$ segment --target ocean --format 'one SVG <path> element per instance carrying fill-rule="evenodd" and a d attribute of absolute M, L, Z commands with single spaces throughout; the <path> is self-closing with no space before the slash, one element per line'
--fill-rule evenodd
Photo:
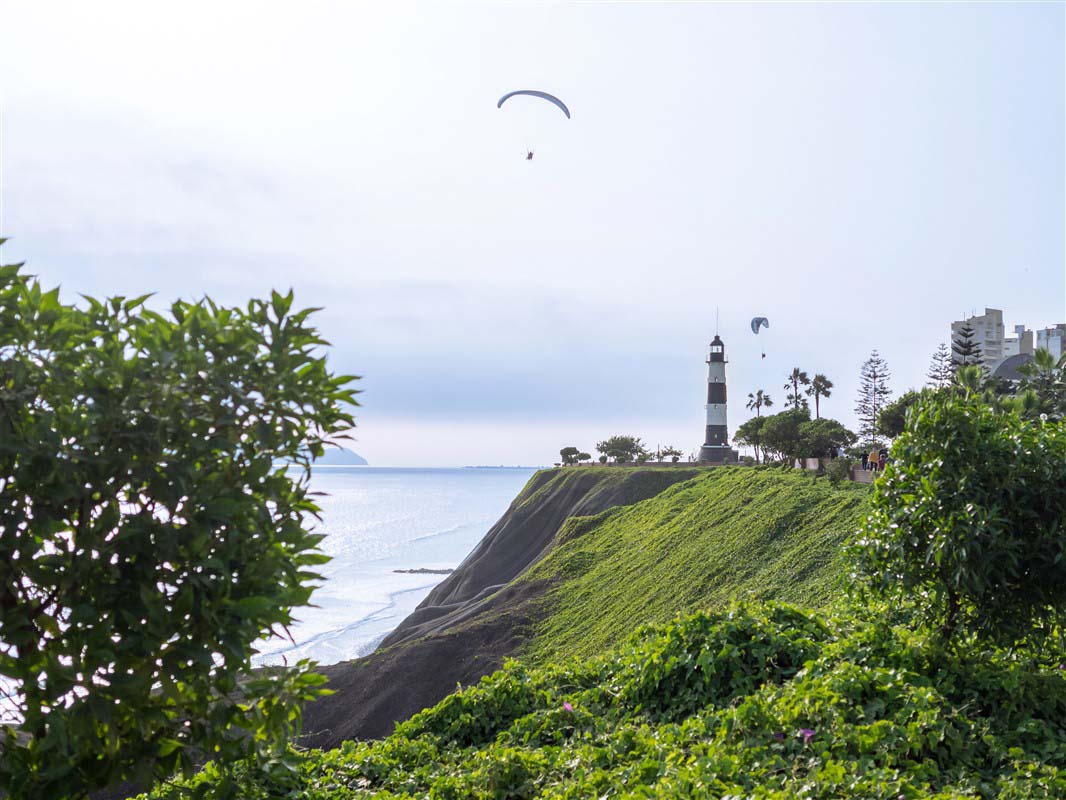
<path fill-rule="evenodd" d="M 273 638 L 260 643 L 256 664 L 292 663 L 306 657 L 326 665 L 367 655 L 447 575 L 398 573 L 406 569 L 452 569 L 457 567 L 505 510 L 534 472 L 534 468 L 394 468 L 318 466 L 313 472 L 312 490 L 326 493 L 317 499 L 323 514 L 315 532 L 327 534 L 320 547 L 333 559 L 318 570 L 326 580 L 311 598 L 315 606 L 294 610 L 298 622 L 289 629 L 293 640 Z"/>

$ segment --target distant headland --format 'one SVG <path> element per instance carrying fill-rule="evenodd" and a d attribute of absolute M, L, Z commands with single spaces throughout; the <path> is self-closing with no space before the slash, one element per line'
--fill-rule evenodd
<path fill-rule="evenodd" d="M 512 465 L 467 465 L 462 468 L 465 469 L 520 469 L 524 470 L 533 469 L 543 469 L 547 467 L 541 466 L 540 467 L 534 466 Z"/>
<path fill-rule="evenodd" d="M 328 447 L 322 456 L 315 461 L 316 465 L 329 466 L 363 466 L 368 465 L 367 460 L 353 451 L 339 447 Z"/>

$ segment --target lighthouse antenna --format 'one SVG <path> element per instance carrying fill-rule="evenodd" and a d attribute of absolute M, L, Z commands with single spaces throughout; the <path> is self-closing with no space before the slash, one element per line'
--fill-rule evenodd
<path fill-rule="evenodd" d="M 720 307 L 716 306 L 716 322 L 715 335 L 718 336 L 719 334 L 719 308 Z"/>

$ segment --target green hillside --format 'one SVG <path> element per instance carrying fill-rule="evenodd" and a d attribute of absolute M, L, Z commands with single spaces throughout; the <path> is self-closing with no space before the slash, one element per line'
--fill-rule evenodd
<path fill-rule="evenodd" d="M 1002 650 L 968 637 L 951 643 L 913 623 L 911 605 L 834 603 L 846 565 L 843 547 L 865 514 L 870 488 L 766 469 L 720 468 L 685 477 L 645 500 L 565 521 L 541 559 L 496 594 L 493 609 L 438 637 L 441 642 L 474 642 L 477 628 L 515 629 L 522 619 L 520 658 L 408 719 L 383 741 L 347 741 L 335 749 L 306 751 L 293 771 L 238 765 L 225 777 L 212 764 L 190 781 L 156 789 L 153 800 L 230 790 L 245 798 L 291 797 L 306 800 L 353 800 L 357 798 L 692 798 L 696 797 L 763 798 L 1062 798 L 1066 794 L 1066 657 L 1058 640 L 1039 651 Z M 567 493 L 578 479 L 598 490 L 591 470 L 563 470 L 541 475 L 526 491 Z M 639 490 L 643 475 L 604 469 L 604 486 L 625 478 L 628 489 Z"/>
<path fill-rule="evenodd" d="M 268 783 L 261 772 L 238 766 L 236 780 L 241 798 L 291 797 L 312 800 L 407 798 L 467 799 L 627 797 L 632 798 L 760 797 L 765 798 L 1053 798 L 1066 797 L 1066 680 L 1052 653 L 1042 660 L 1021 659 L 1001 651 L 946 650 L 919 635 L 878 618 L 864 619 L 757 604 L 686 617 L 638 634 L 617 649 L 596 657 L 533 668 L 516 662 L 408 720 L 383 742 L 347 742 L 331 752 L 311 751 L 295 773 Z M 152 798 L 183 798 L 225 782 L 212 766 L 189 783 L 157 789 Z"/>
<path fill-rule="evenodd" d="M 465 561 L 368 657 L 323 668 L 334 694 L 307 707 L 304 745 L 328 749 L 350 739 L 379 738 L 392 733 L 395 724 L 440 701 L 459 685 L 472 685 L 513 657 L 532 664 L 600 653 L 624 641 L 639 625 L 666 622 L 677 614 L 720 607 L 735 599 L 774 599 L 818 608 L 833 599 L 843 568 L 841 544 L 859 528 L 871 487 L 847 482 L 834 486 L 807 473 L 747 467 L 673 468 L 580 467 L 539 471 Z"/>
<path fill-rule="evenodd" d="M 834 597 L 842 568 L 842 544 L 858 527 L 865 510 L 870 486 L 845 482 L 837 486 L 789 471 L 736 467 L 707 470 L 640 503 L 611 509 L 593 517 L 570 518 L 559 532 L 556 546 L 521 579 L 527 581 L 548 580 L 552 588 L 541 601 L 540 621 L 522 654 L 537 662 L 598 653 L 619 643 L 640 624 L 667 622 L 677 614 L 716 607 L 740 598 L 777 599 L 812 607 L 822 606 Z M 563 470 L 557 480 L 566 480 L 570 471 Z M 605 480 L 616 470 L 604 469 Z"/>

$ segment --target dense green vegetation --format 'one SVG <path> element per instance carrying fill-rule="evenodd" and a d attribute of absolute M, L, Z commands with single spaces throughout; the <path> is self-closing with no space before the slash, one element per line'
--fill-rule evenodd
<path fill-rule="evenodd" d="M 310 529 L 317 508 L 309 491 L 309 463 L 332 437 L 352 427 L 350 378 L 330 374 L 308 311 L 292 310 L 292 294 L 251 301 L 243 308 L 222 308 L 208 300 L 174 303 L 165 314 L 147 309 L 146 297 L 65 304 L 15 266 L 0 267 L 0 674 L 0 711 L 9 723 L 0 728 L 0 794 L 17 798 L 77 798 L 125 779 L 165 778 L 205 758 L 250 759 L 261 770 L 285 769 L 288 739 L 298 726 L 303 701 L 316 696 L 323 679 L 305 663 L 248 678 L 256 641 L 292 622 L 291 608 L 308 604 L 318 565 L 325 560 Z M 280 459 L 305 469 L 275 468 Z"/>
<path fill-rule="evenodd" d="M 761 448 L 765 460 L 782 459 L 789 461 L 799 458 L 820 458 L 835 455 L 838 448 L 846 448 L 855 443 L 858 437 L 836 420 L 825 418 L 811 419 L 809 409 L 803 405 L 772 415 L 751 418 L 737 429 L 734 439 L 735 444 Z"/>
<path fill-rule="evenodd" d="M 538 547 L 488 614 L 495 623 L 523 619 L 520 660 L 404 722 L 383 742 L 348 743 L 331 752 L 301 752 L 290 745 L 304 702 L 321 691 L 309 664 L 250 673 L 254 642 L 307 602 L 321 557 L 307 525 L 316 508 L 308 492 L 309 466 L 328 440 L 350 424 L 351 378 L 330 374 L 306 311 L 291 313 L 291 294 L 229 310 L 205 300 L 152 313 L 141 298 L 65 306 L 14 267 L 0 268 L 0 622 L 0 675 L 15 689 L 0 696 L 20 722 L 1 731 L 0 788 L 13 797 L 77 797 L 127 778 L 166 778 L 212 759 L 196 778 L 160 784 L 153 797 L 274 798 L 770 797 L 1066 797 L 1066 427 L 1066 362 L 1041 355 L 1015 388 L 989 382 L 977 366 L 960 366 L 950 386 L 919 393 L 891 413 L 896 438 L 892 462 L 873 488 L 770 468 L 565 469 L 535 477 L 511 512 L 553 518 Z M 839 424 L 808 418 L 795 378 L 795 410 L 756 420 L 770 453 L 838 447 Z M 618 460 L 647 458 L 638 438 L 617 436 L 635 449 L 598 448 Z M 448 633 L 468 632 L 484 621 L 474 616 Z M 563 460 L 588 460 L 577 448 L 563 448 Z M 274 468 L 278 459 L 294 461 L 303 471 Z"/>
<path fill-rule="evenodd" d="M 942 650 L 938 637 L 912 633 L 901 614 L 815 614 L 786 606 L 751 605 L 686 617 L 640 632 L 606 655 L 539 667 L 515 663 L 398 726 L 396 733 L 382 742 L 350 743 L 328 753 L 312 752 L 288 782 L 265 785 L 260 774 L 237 773 L 243 798 L 279 796 L 316 799 L 429 797 L 433 798 L 624 797 L 900 798 L 941 797 L 1059 798 L 1066 795 L 1066 677 L 1050 653 L 1041 659 L 978 647 Z M 210 768 L 190 784 L 156 791 L 153 798 L 189 797 L 223 780 Z"/>
<path fill-rule="evenodd" d="M 536 662 L 601 652 L 641 624 L 666 622 L 678 613 L 716 607 L 739 597 L 786 600 L 814 607 L 825 604 L 839 591 L 838 580 L 843 566 L 842 545 L 858 529 L 866 508 L 869 486 L 849 483 L 832 488 L 826 480 L 813 481 L 806 475 L 774 469 L 723 467 L 709 470 L 636 505 L 615 508 L 594 517 L 570 518 L 558 534 L 559 543 L 522 580 L 552 580 L 553 586 L 545 601 L 543 620 L 528 644 L 528 655 Z M 648 471 L 645 480 L 656 480 L 664 470 Z M 605 481 L 614 478 L 609 468 L 602 470 Z"/>
<path fill-rule="evenodd" d="M 1060 798 L 1066 795 L 1066 659 L 1061 626 L 1063 572 L 1064 466 L 1063 424 L 1026 416 L 1028 404 L 996 404 L 964 383 L 923 397 L 909 412 L 890 467 L 876 484 L 852 564 L 836 554 L 864 505 L 863 489 L 765 469 L 717 469 L 666 489 L 645 502 L 568 522 L 558 533 L 558 546 L 521 580 L 551 582 L 543 620 L 523 658 L 405 722 L 382 742 L 347 743 L 333 752 L 311 752 L 285 782 L 238 764 L 222 775 L 210 768 L 192 783 L 156 792 L 157 799 L 208 791 L 235 780 L 243 797 L 357 798 L 698 797 Z M 729 595 L 784 596 L 793 591 L 807 606 L 827 603 L 844 570 L 856 569 L 853 592 L 817 612 L 758 600 L 721 604 Z M 656 622 L 618 645 L 619 632 L 648 619 Z M 703 604 L 716 609 L 673 618 L 673 611 Z M 867 588 L 887 595 L 888 604 L 867 593 Z"/>
<path fill-rule="evenodd" d="M 959 627 L 1007 646 L 1026 639 L 1039 640 L 1060 631 L 1066 605 L 1066 425 L 1027 417 L 1025 401 L 989 402 L 984 393 L 963 387 L 923 393 L 907 417 L 907 427 L 892 447 L 894 459 L 880 479 L 870 515 L 855 549 L 860 571 L 880 593 L 902 598 L 919 592 L 923 599 L 919 615 L 949 636 Z"/>

